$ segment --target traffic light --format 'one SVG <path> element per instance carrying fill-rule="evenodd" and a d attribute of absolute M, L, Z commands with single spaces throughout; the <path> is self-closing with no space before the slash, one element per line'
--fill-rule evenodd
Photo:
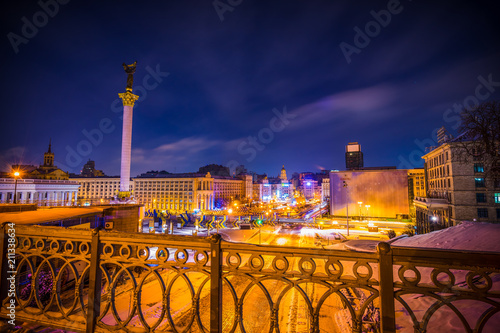
<path fill-rule="evenodd" d="M 262 225 L 262 220 L 261 219 L 257 219 L 256 221 L 257 225 Z"/>

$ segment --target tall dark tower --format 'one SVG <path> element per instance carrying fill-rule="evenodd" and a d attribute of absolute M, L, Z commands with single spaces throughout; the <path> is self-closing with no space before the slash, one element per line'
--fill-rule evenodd
<path fill-rule="evenodd" d="M 349 170 L 353 170 L 360 169 L 364 167 L 363 157 L 363 153 L 361 151 L 360 144 L 357 143 L 359 142 L 350 142 L 346 147 L 345 159 L 346 161 L 346 169 Z"/>
<path fill-rule="evenodd" d="M 46 167 L 53 167 L 54 165 L 54 155 L 51 150 L 51 141 L 50 139 L 49 144 L 48 150 L 44 155 L 44 162 L 43 166 Z"/>

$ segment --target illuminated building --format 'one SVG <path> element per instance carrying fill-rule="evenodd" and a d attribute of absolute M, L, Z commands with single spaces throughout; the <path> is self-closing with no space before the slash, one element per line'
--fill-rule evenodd
<path fill-rule="evenodd" d="M 71 179 L 78 182 L 80 185 L 78 192 L 78 204 L 81 205 L 87 204 L 92 205 L 101 203 L 101 199 L 106 201 L 106 203 L 115 196 L 117 195 L 120 189 L 120 177 L 72 177 Z M 132 191 L 132 185 L 131 183 L 129 191 Z"/>
<path fill-rule="evenodd" d="M 280 177 L 279 177 L 281 181 L 285 182 L 289 182 L 288 181 L 286 173 L 286 170 L 283 164 L 280 174 Z"/>
<path fill-rule="evenodd" d="M 14 193 L 16 193 L 16 202 L 24 204 L 36 204 L 40 206 L 68 206 L 74 204 L 79 186 L 78 182 L 68 180 L 69 174 L 54 166 L 54 154 L 51 150 L 51 144 L 49 143 L 48 151 L 44 155 L 44 163 L 38 167 L 28 166 L 14 165 L 13 170 L 19 170 L 21 175 L 17 181 L 17 186 L 14 178 L 0 178 L 0 203 L 14 203 Z"/>
<path fill-rule="evenodd" d="M 15 190 L 15 180 L 12 178 L 0 178 L 0 203 L 13 203 L 14 193 L 16 191 L 17 199 L 17 203 L 22 204 L 36 204 L 40 206 L 69 206 L 75 203 L 79 186 L 78 182 L 74 181 L 64 180 L 32 179 L 18 179 L 17 183 L 17 187 Z"/>
<path fill-rule="evenodd" d="M 179 212 L 199 210 L 214 210 L 216 199 L 222 199 L 228 201 L 247 198 L 251 199 L 253 195 L 253 184 L 249 175 L 243 175 L 238 178 L 229 177 L 213 176 L 209 173 L 205 175 L 196 173 L 188 173 L 184 174 L 159 174 L 157 178 L 149 176 L 132 178 L 129 191 L 132 192 L 138 204 L 143 204 L 149 208 Z M 120 178 L 107 177 L 87 178 L 72 178 L 82 185 L 78 194 L 79 204 L 98 204 L 101 199 L 108 201 L 120 190 Z"/>
<path fill-rule="evenodd" d="M 346 169 L 349 170 L 354 170 L 363 168 L 364 164 L 363 159 L 363 154 L 361 151 L 360 143 L 359 145 L 358 142 L 350 142 L 346 147 L 345 159 L 346 165 Z"/>
<path fill-rule="evenodd" d="M 330 197 L 330 179 L 328 178 L 324 178 L 321 184 L 321 197 L 322 201 L 325 201 L 329 199 Z"/>
<path fill-rule="evenodd" d="M 414 199 L 417 197 L 422 197 L 426 195 L 425 176 L 425 172 L 423 168 L 417 169 L 407 169 L 408 175 L 408 183 L 410 214 L 414 219 L 416 213 L 415 210 Z"/>
<path fill-rule="evenodd" d="M 261 180 L 261 201 L 266 202 L 273 200 L 278 201 L 287 201 L 292 199 L 293 197 L 294 186 L 290 183 L 286 177 L 286 170 L 283 164 L 279 177 L 273 178 L 265 178 Z"/>
<path fill-rule="evenodd" d="M 28 173 L 25 178 L 35 179 L 60 180 L 69 180 L 69 174 L 60 169 L 56 166 L 54 166 L 54 154 L 51 150 L 51 143 L 49 143 L 48 150 L 44 155 L 44 163 L 37 168 Z"/>
<path fill-rule="evenodd" d="M 318 186 L 318 181 L 310 178 L 305 178 L 300 180 L 300 183 L 299 190 L 303 197 L 307 200 L 309 200 L 320 197 L 321 187 Z"/>
<path fill-rule="evenodd" d="M 464 150 L 461 142 L 446 137 L 438 141 L 441 144 L 437 147 L 431 147 L 432 150 L 423 156 L 427 190 L 426 197 L 417 197 L 414 201 L 416 212 L 417 228 L 420 233 L 432 231 L 433 225 L 439 225 L 443 227 L 453 226 L 462 221 L 469 221 L 500 222 L 500 180 L 485 176 L 483 163 L 476 157 L 465 163 L 459 156 Z"/>

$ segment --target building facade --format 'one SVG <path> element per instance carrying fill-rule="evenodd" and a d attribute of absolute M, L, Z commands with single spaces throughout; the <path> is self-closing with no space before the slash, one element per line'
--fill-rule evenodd
<path fill-rule="evenodd" d="M 243 175 L 238 178 L 213 176 L 209 172 L 205 175 L 191 173 L 193 174 L 170 174 L 157 177 L 140 177 L 132 178 L 130 184 L 130 191 L 138 204 L 143 204 L 146 208 L 164 210 L 175 212 L 192 212 L 196 210 L 213 210 L 218 199 L 228 202 L 233 200 L 252 199 L 254 190 L 251 176 Z M 89 178 L 71 178 L 81 184 L 81 188 L 78 194 L 78 201 L 79 205 L 90 204 L 97 204 L 102 201 L 111 200 L 119 192 L 120 178 L 107 177 Z"/>
<path fill-rule="evenodd" d="M 54 165 L 54 154 L 51 149 L 51 144 L 49 141 L 48 151 L 44 153 L 44 157 L 43 164 L 37 167 L 30 165 L 12 165 L 12 173 L 8 173 L 7 175 L 15 178 L 0 178 L 0 203 L 9 203 L 30 204 L 36 204 L 40 206 L 68 206 L 75 205 L 79 188 L 79 182 L 68 180 L 70 175 Z M 18 172 L 18 176 L 14 177 L 13 172 Z"/>
<path fill-rule="evenodd" d="M 418 197 L 414 200 L 416 209 L 417 229 L 420 233 L 431 231 L 436 224 L 442 227 L 453 226 L 462 221 L 500 222 L 500 181 L 486 176 L 483 165 L 480 160 L 474 159 L 466 163 L 460 156 L 463 152 L 463 147 L 461 143 L 450 140 L 433 149 L 423 156 L 427 191 L 426 196 Z"/>
<path fill-rule="evenodd" d="M 36 204 L 39 206 L 71 206 L 76 204 L 76 200 L 79 187 L 79 183 L 75 181 L 63 180 L 39 179 L 17 179 L 17 187 L 15 179 L 11 178 L 0 178 L 0 203 L 5 204 L 14 202 L 14 194 L 16 197 L 16 203 L 21 204 Z"/>
<path fill-rule="evenodd" d="M 408 192 L 409 192 L 408 196 L 409 200 L 410 214 L 413 219 L 416 215 L 416 211 L 414 203 L 415 198 L 420 197 L 425 197 L 426 193 L 425 171 L 422 167 L 417 169 L 407 169 L 408 175 Z"/>
<path fill-rule="evenodd" d="M 330 214 L 336 216 L 357 215 L 380 218 L 407 218 L 409 214 L 408 185 L 408 175 L 407 170 L 385 169 L 376 170 L 371 169 L 369 170 L 347 171 L 334 171 L 330 173 Z"/>
<path fill-rule="evenodd" d="M 306 178 L 302 179 L 300 179 L 300 185 L 298 189 L 302 196 L 307 200 L 317 199 L 321 196 L 321 192 L 322 188 L 318 185 L 318 181 L 314 179 Z"/>
<path fill-rule="evenodd" d="M 329 178 L 325 178 L 322 180 L 321 187 L 321 197 L 322 201 L 325 201 L 329 200 L 330 196 L 330 180 Z"/>

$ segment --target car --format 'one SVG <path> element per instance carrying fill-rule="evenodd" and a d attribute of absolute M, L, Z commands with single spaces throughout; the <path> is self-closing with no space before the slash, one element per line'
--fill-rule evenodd
<path fill-rule="evenodd" d="M 239 229 L 241 230 L 245 230 L 252 229 L 253 227 L 251 223 L 240 223 L 239 225 Z"/>

